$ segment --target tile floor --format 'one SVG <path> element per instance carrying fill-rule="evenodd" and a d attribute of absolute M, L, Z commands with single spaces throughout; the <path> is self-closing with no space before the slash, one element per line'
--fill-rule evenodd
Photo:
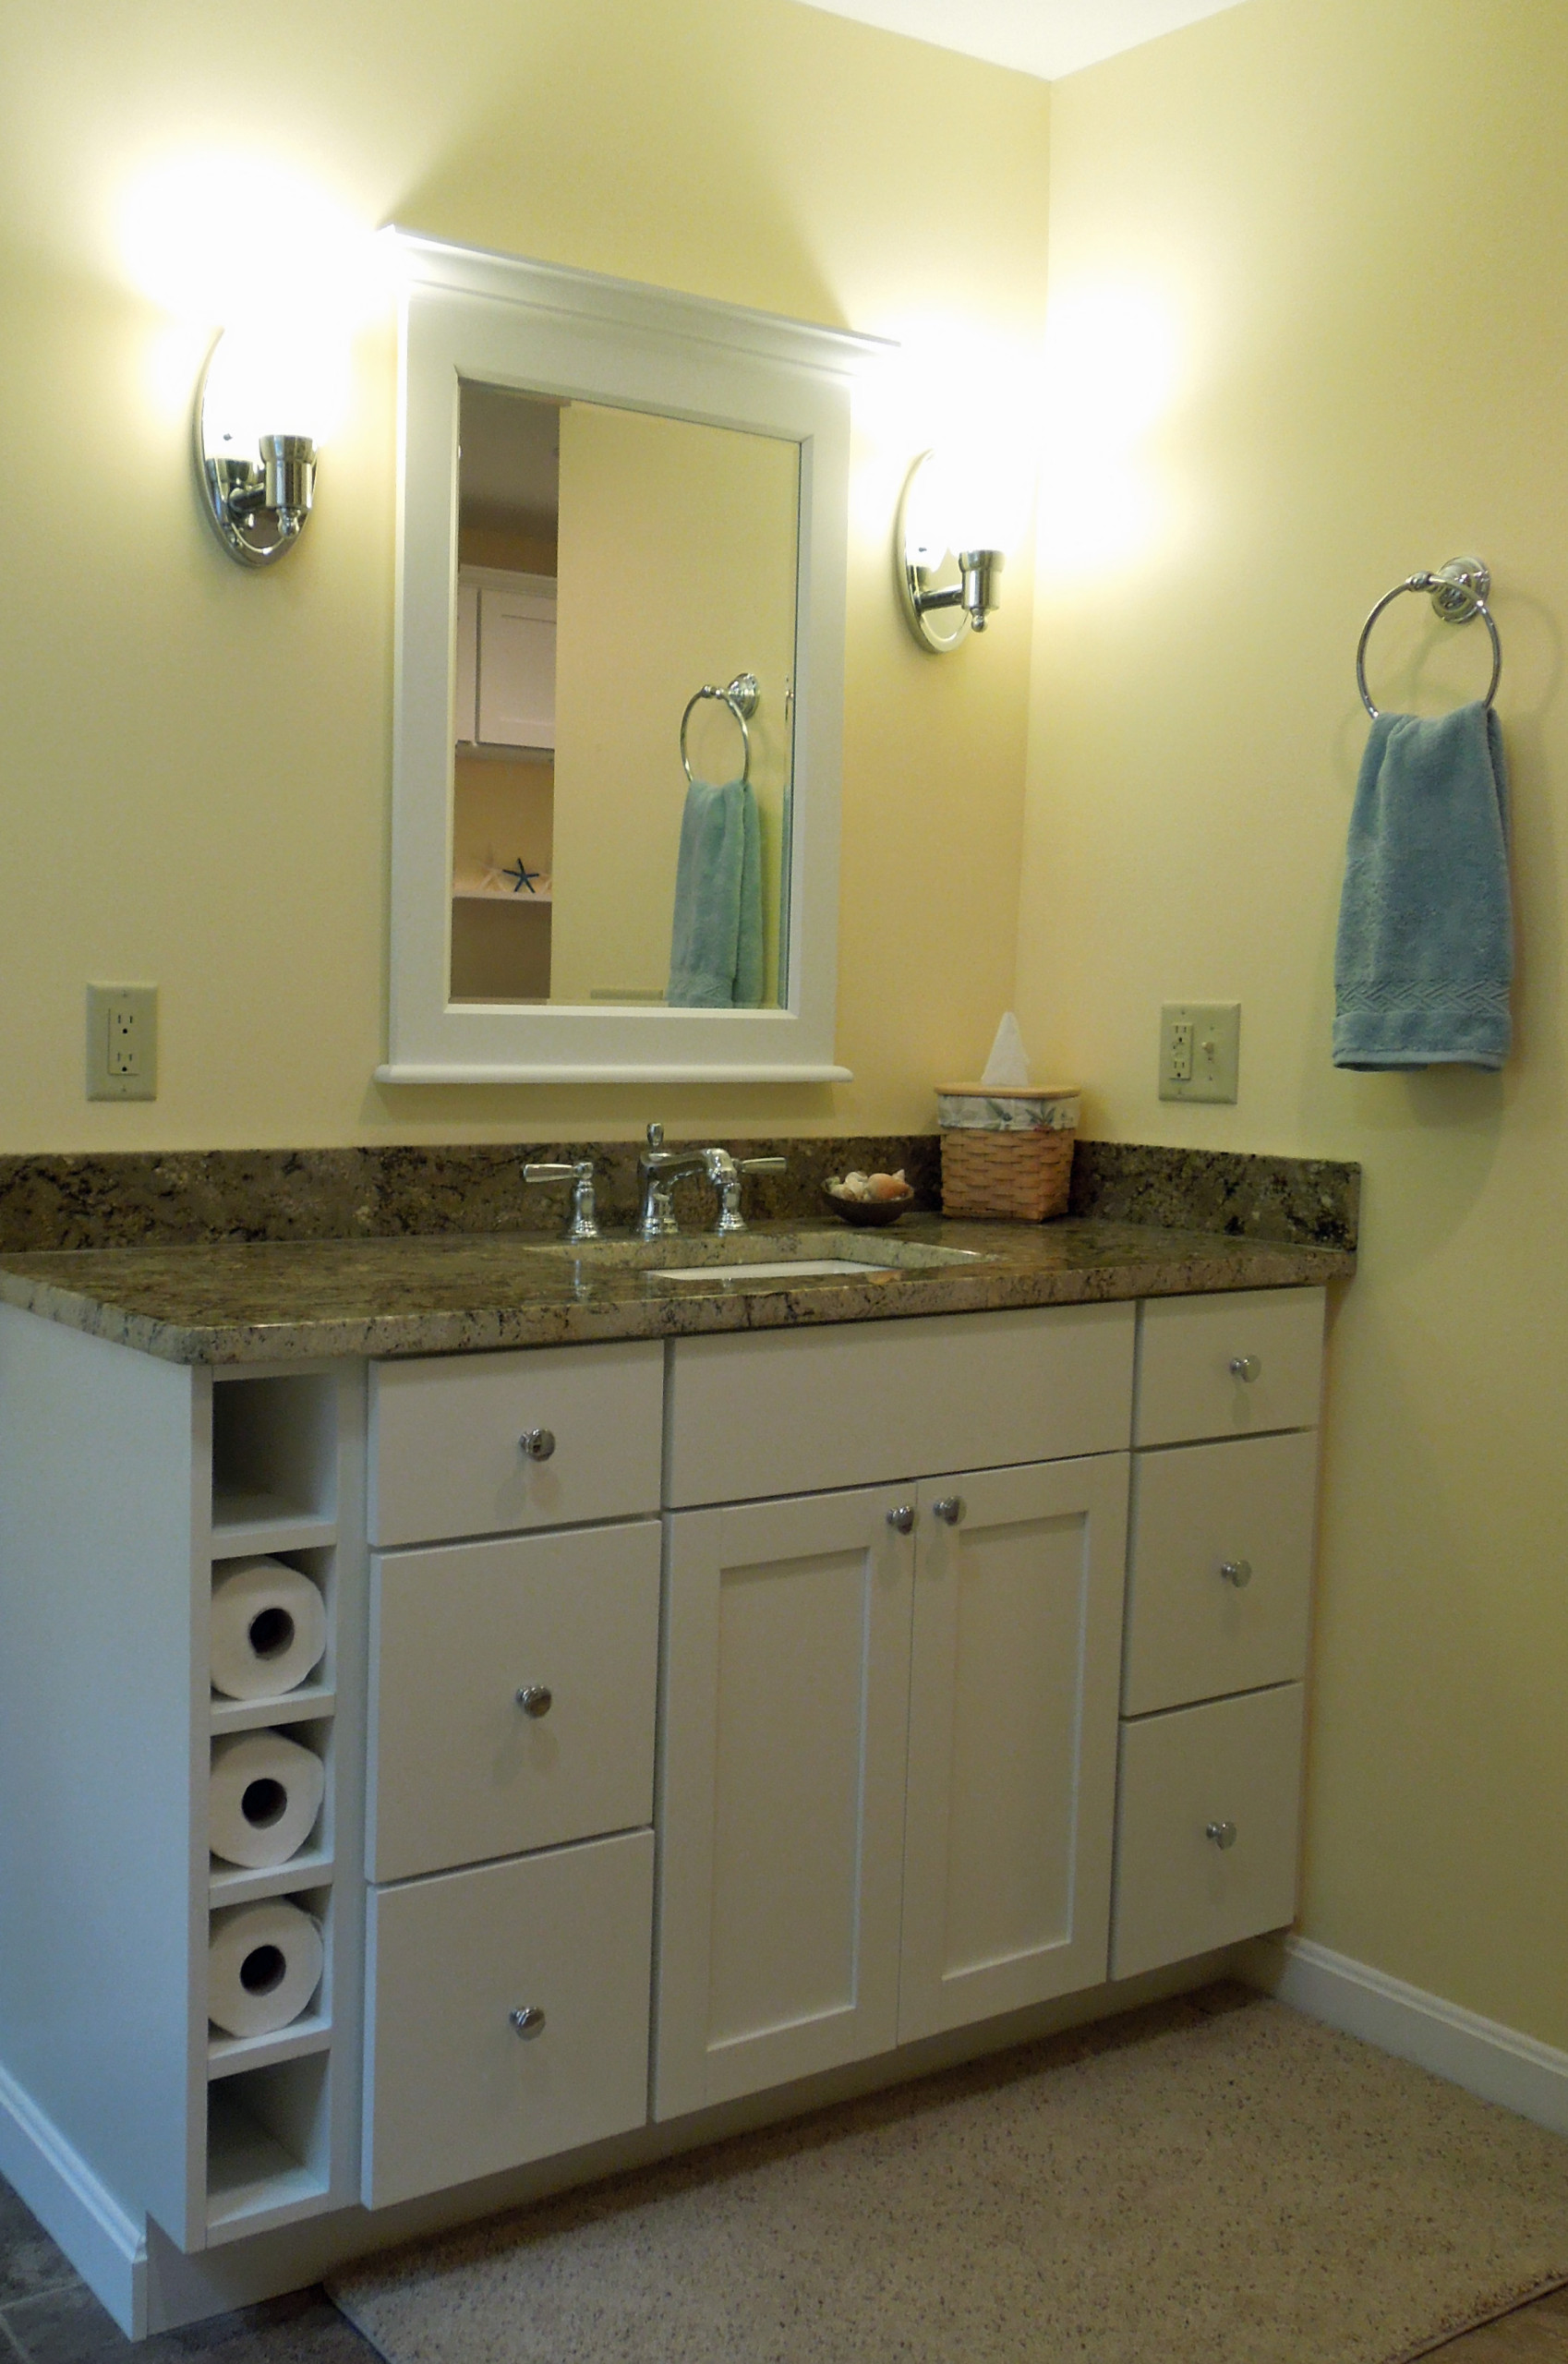
<path fill-rule="evenodd" d="M 135 2364 L 182 2364 L 182 2359 L 215 2358 L 223 2364 L 379 2364 L 376 2351 L 341 2317 L 320 2289 L 308 2290 L 153 2338 L 137 2349 L 124 2337 L 54 2244 L 6 2184 L 0 2180 L 0 2364 L 111 2364 L 111 2359 L 135 2359 Z M 1568 2294 L 1559 2291 L 1441 2349 L 1445 2364 L 1568 2364 Z"/>

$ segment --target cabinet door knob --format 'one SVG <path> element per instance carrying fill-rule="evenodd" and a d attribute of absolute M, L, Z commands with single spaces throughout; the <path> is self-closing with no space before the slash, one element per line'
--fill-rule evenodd
<path fill-rule="evenodd" d="M 940 1520 L 950 1526 L 955 1526 L 961 1522 L 965 1512 L 965 1503 L 960 1496 L 954 1495 L 937 1499 L 933 1505 L 934 1514 Z"/>
<path fill-rule="evenodd" d="M 557 1441 L 553 1431 L 545 1427 L 536 1427 L 524 1431 L 519 1441 L 521 1450 L 525 1456 L 537 1462 L 548 1461 L 554 1453 Z"/>
<path fill-rule="evenodd" d="M 916 1523 L 917 1512 L 913 1504 L 902 1503 L 888 1511 L 887 1518 L 887 1525 L 899 1533 L 906 1536 L 912 1532 Z"/>
<path fill-rule="evenodd" d="M 1205 1827 L 1205 1837 L 1223 1851 L 1234 1845 L 1238 1835 L 1236 1827 L 1231 1820 L 1210 1821 Z"/>
<path fill-rule="evenodd" d="M 1250 1562 L 1244 1558 L 1222 1562 L 1219 1572 L 1223 1578 L 1237 1589 L 1244 1588 L 1252 1579 L 1253 1571 Z"/>
<path fill-rule="evenodd" d="M 546 2022 L 546 2015 L 542 2007 L 526 2006 L 514 2008 L 509 2013 L 509 2020 L 519 2037 L 525 2041 L 535 2040 L 543 2032 Z"/>
<path fill-rule="evenodd" d="M 1228 1368 L 1233 1376 L 1248 1383 L 1253 1382 L 1260 1376 L 1261 1369 L 1260 1358 L 1250 1354 L 1231 1357 Z"/>
<path fill-rule="evenodd" d="M 532 1719 L 541 1719 L 549 1713 L 553 1699 L 552 1692 L 547 1685 L 531 1683 L 518 1689 L 515 1694 L 516 1704 Z"/>

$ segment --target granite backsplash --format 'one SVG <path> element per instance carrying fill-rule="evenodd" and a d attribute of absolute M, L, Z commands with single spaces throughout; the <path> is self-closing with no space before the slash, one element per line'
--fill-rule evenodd
<path fill-rule="evenodd" d="M 636 1215 L 636 1141 L 378 1147 L 294 1151 L 131 1152 L 0 1156 L 0 1252 L 241 1241 L 301 1241 L 559 1229 L 565 1209 L 565 1187 L 525 1187 L 524 1161 L 571 1162 L 591 1155 L 599 1170 L 599 1217 L 608 1226 L 628 1228 Z M 1080 1140 L 1075 1149 L 1070 1214 L 1251 1239 L 1355 1250 L 1360 1169 L 1352 1164 Z M 736 1157 L 784 1153 L 789 1174 L 747 1179 L 746 1211 L 759 1220 L 820 1215 L 825 1180 L 851 1169 L 905 1170 L 923 1208 L 940 1207 L 940 1137 L 922 1136 L 754 1139 L 725 1143 Z M 701 1179 L 681 1184 L 676 1201 L 683 1226 L 699 1230 L 709 1218 L 712 1194 Z"/>

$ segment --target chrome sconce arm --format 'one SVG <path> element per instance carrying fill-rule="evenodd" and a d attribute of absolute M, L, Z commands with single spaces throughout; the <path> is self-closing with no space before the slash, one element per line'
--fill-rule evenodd
<path fill-rule="evenodd" d="M 895 530 L 895 570 L 901 607 L 911 631 L 923 646 L 936 653 L 950 653 L 969 632 L 984 632 L 989 615 L 1001 604 L 997 581 L 1005 567 L 1005 553 L 995 549 L 973 549 L 958 553 L 959 583 L 937 587 L 934 578 L 946 553 L 926 549 L 911 538 L 912 496 L 922 470 L 933 455 L 927 452 L 911 468 L 900 500 Z M 950 614 L 954 620 L 947 631 L 935 619 Z"/>
<path fill-rule="evenodd" d="M 198 392 L 194 419 L 195 460 L 203 509 L 223 547 L 237 562 L 255 569 L 272 563 L 298 539 L 313 504 L 317 449 L 311 437 L 296 434 L 261 434 L 255 459 L 235 450 L 232 438 L 210 413 L 208 396 L 212 359 L 211 355 Z"/>

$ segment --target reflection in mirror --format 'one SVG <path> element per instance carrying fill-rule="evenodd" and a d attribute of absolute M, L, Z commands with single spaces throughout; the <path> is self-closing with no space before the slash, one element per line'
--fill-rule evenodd
<path fill-rule="evenodd" d="M 454 1003 L 780 1007 L 788 968 L 790 785 L 800 488 L 797 442 L 643 412 L 464 382 L 461 388 L 456 691 L 450 991 Z M 696 692 L 754 675 L 758 699 L 747 723 L 721 695 L 692 706 L 682 770 L 681 720 Z"/>

